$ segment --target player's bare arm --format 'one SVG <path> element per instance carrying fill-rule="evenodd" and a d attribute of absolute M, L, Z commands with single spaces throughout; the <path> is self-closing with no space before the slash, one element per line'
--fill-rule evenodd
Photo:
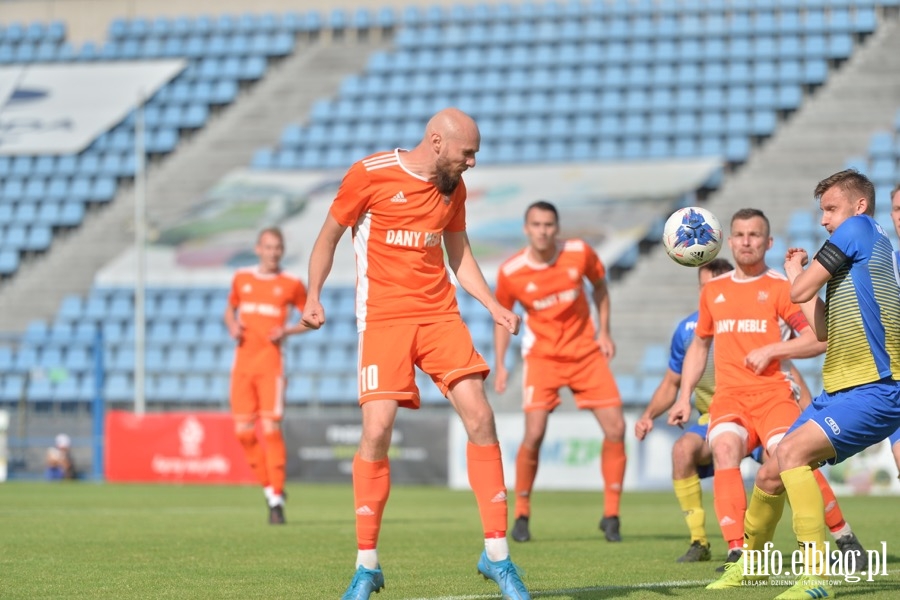
<path fill-rule="evenodd" d="M 224 313 L 223 319 L 229 334 L 235 341 L 240 342 L 243 337 L 244 327 L 240 322 L 239 318 L 236 314 L 236 307 L 232 306 L 229 303 Z"/>
<path fill-rule="evenodd" d="M 505 327 L 495 324 L 494 331 L 495 365 L 492 375 L 494 376 L 494 388 L 497 393 L 503 393 L 506 389 L 508 378 L 508 371 L 505 366 L 505 359 L 510 340 L 511 334 Z"/>
<path fill-rule="evenodd" d="M 780 360 L 800 358 L 807 358 L 820 355 L 826 351 L 827 343 L 817 339 L 811 327 L 806 327 L 790 340 L 774 343 L 752 350 L 745 359 L 745 366 L 760 375 L 773 360 Z"/>
<path fill-rule="evenodd" d="M 325 313 L 320 301 L 320 294 L 325 281 L 332 268 L 336 247 L 346 228 L 335 220 L 333 216 L 329 213 L 326 218 L 311 252 L 309 262 L 307 302 L 302 313 L 302 324 L 311 329 L 319 329 L 325 322 Z"/>
<path fill-rule="evenodd" d="M 682 377 L 669 368 L 664 375 L 662 380 L 654 392 L 648 405 L 636 423 L 634 432 L 637 440 L 643 440 L 652 429 L 654 420 L 674 405 L 679 389 Z"/>
<path fill-rule="evenodd" d="M 683 363 L 681 383 L 676 401 L 668 413 L 668 424 L 673 425 L 682 425 L 690 420 L 691 412 L 691 397 L 706 368 L 708 355 L 713 338 L 695 336 L 686 352 Z"/>
<path fill-rule="evenodd" d="M 464 230 L 459 232 L 444 232 L 443 239 L 447 252 L 449 264 L 463 289 L 477 300 L 489 310 L 496 324 L 503 327 L 512 334 L 518 334 L 520 317 L 510 310 L 500 305 L 492 293 L 472 253 L 467 234 Z"/>
<path fill-rule="evenodd" d="M 828 339 L 824 302 L 819 298 L 818 293 L 831 277 L 831 273 L 817 260 L 809 261 L 806 251 L 798 248 L 790 248 L 787 252 L 787 258 L 784 265 L 786 275 L 791 283 L 791 300 L 800 306 L 818 340 L 823 342 Z"/>
<path fill-rule="evenodd" d="M 600 350 L 607 359 L 614 358 L 616 350 L 615 344 L 612 338 L 610 328 L 610 297 L 608 292 L 608 288 L 605 278 L 593 283 L 592 298 L 597 309 L 598 315 L 598 335 L 597 339 Z"/>

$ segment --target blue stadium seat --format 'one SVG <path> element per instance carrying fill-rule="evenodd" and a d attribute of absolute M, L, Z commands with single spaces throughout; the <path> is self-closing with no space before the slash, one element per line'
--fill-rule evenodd
<path fill-rule="evenodd" d="M 640 397 L 640 390 L 637 377 L 630 374 L 617 374 L 615 378 L 623 404 L 643 404 L 650 399 Z"/>
<path fill-rule="evenodd" d="M 27 387 L 27 398 L 29 402 L 36 402 L 41 403 L 53 401 L 53 385 L 49 379 L 43 378 L 33 378 L 29 380 Z"/>
<path fill-rule="evenodd" d="M 183 401 L 190 403 L 202 403 L 216 401 L 211 396 L 209 392 L 209 385 L 206 376 L 195 374 L 186 376 L 181 392 Z"/>
<path fill-rule="evenodd" d="M 20 400 L 25 389 L 25 376 L 18 374 L 13 374 L 8 372 L 10 367 L 6 367 L 1 370 L 4 372 L 0 385 L 0 402 L 11 403 L 16 403 Z M 6 349 L 1 349 L 0 354 Z M 6 364 L 5 359 L 1 363 Z"/>
<path fill-rule="evenodd" d="M 871 159 L 890 159 L 894 158 L 895 137 L 893 132 L 887 131 L 881 131 L 871 135 L 868 150 L 868 154 Z"/>
<path fill-rule="evenodd" d="M 205 344 L 197 347 L 193 354 L 190 366 L 191 370 L 201 373 L 212 373 L 219 369 L 220 362 L 215 347 Z"/>
<path fill-rule="evenodd" d="M 325 375 L 319 378 L 317 389 L 317 396 L 320 402 L 325 403 L 346 403 L 348 404 L 356 402 L 358 397 L 357 378 L 355 373 L 351 376 Z"/>

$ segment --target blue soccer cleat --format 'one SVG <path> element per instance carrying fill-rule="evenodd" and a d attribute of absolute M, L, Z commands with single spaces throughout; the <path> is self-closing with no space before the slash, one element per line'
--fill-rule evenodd
<path fill-rule="evenodd" d="M 372 570 L 359 565 L 350 584 L 340 600 L 368 600 L 372 592 L 377 593 L 384 588 L 384 577 L 380 567 Z"/>
<path fill-rule="evenodd" d="M 508 557 L 503 560 L 495 562 L 489 560 L 485 552 L 483 552 L 478 563 L 478 571 L 487 579 L 492 580 L 498 584 L 504 600 L 531 600 L 531 597 L 520 577 L 517 568 Z"/>

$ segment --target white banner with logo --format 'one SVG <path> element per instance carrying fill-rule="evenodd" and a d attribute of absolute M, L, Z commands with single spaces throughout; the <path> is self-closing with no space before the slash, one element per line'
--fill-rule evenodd
<path fill-rule="evenodd" d="M 102 133 L 120 122 L 137 105 L 139 98 L 148 98 L 185 68 L 186 61 L 178 59 L 154 61 L 120 61 L 108 63 L 20 65 L 0 67 L 0 155 L 68 154 L 80 152 Z"/>
<path fill-rule="evenodd" d="M 551 414 L 540 454 L 540 461 L 534 490 L 559 490 L 590 491 L 603 489 L 600 467 L 600 457 L 603 438 L 599 425 L 591 413 L 581 411 Z M 660 418 L 654 430 L 643 442 L 638 442 L 632 434 L 634 424 L 641 412 L 636 409 L 626 410 L 626 452 L 628 459 L 624 484 L 625 491 L 671 489 L 671 449 L 675 440 L 683 432 L 677 428 L 667 426 Z M 515 460 L 524 431 L 524 415 L 520 413 L 496 414 L 497 433 L 500 441 L 507 487 L 512 490 L 515 484 Z M 467 437 L 459 419 L 451 419 L 449 458 L 449 486 L 454 489 L 469 489 L 466 467 L 466 449 Z"/>

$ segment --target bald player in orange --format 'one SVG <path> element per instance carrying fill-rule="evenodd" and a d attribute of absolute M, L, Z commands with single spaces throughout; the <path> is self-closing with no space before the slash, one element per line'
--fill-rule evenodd
<path fill-rule="evenodd" d="M 415 367 L 427 373 L 456 410 L 467 433 L 467 470 L 480 513 L 485 545 L 477 566 L 481 575 L 497 583 L 505 599 L 528 600 L 530 596 L 510 558 L 506 535 L 508 511 L 501 455 L 492 410 L 486 398 L 483 381 L 490 369 L 476 349 L 458 310 L 456 294 L 445 265 L 443 248 L 460 285 L 488 309 L 496 323 L 513 335 L 519 330 L 519 317 L 496 302 L 472 253 L 466 232 L 466 187 L 461 174 L 475 165 L 481 135 L 472 117 L 451 107 L 436 114 L 428 121 L 422 141 L 412 150 L 395 150 L 374 154 L 353 164 L 345 175 L 309 259 L 309 294 L 302 320 L 314 329 L 327 323 L 319 295 L 332 266 L 335 249 L 346 228 L 352 228 L 357 270 L 356 306 L 359 335 L 359 398 L 362 416 L 362 436 L 352 467 L 358 549 L 354 576 L 342 599 L 363 600 L 384 587 L 384 576 L 378 559 L 377 544 L 390 487 L 389 447 L 394 423 L 399 407 L 418 409 L 421 396 L 415 382 Z"/>
<path fill-rule="evenodd" d="M 306 300 L 306 289 L 299 279 L 282 271 L 280 263 L 284 252 L 284 236 L 277 227 L 263 229 L 258 235 L 255 251 L 259 260 L 258 265 L 238 270 L 234 276 L 224 318 L 229 334 L 237 343 L 232 372 L 230 397 L 236 435 L 243 448 L 249 464 L 264 490 L 269 510 L 269 524 L 284 524 L 284 495 L 286 450 L 280 424 L 283 416 L 285 383 L 281 346 L 287 336 L 309 330 L 301 321 L 291 326 L 286 325 L 291 306 L 301 311 Z M 256 420 L 260 421 L 264 444 L 260 444 L 256 430 Z"/>
<path fill-rule="evenodd" d="M 529 245 L 502 264 L 499 270 L 495 294 L 502 305 L 511 309 L 517 301 L 524 309 L 526 330 L 523 345 L 523 408 L 525 412 L 525 433 L 516 458 L 515 522 L 512 534 L 514 541 L 529 541 L 530 497 L 538 468 L 539 454 L 550 414 L 560 403 L 559 389 L 565 386 L 572 390 L 577 408 L 592 411 L 604 434 L 600 469 L 605 485 L 605 504 L 600 527 L 609 542 L 620 542 L 619 506 L 626 465 L 624 438 L 625 425 L 620 395 L 608 363 L 616 353 L 609 326 L 610 302 L 603 263 L 592 248 L 581 239 L 558 240 L 559 221 L 557 208 L 547 201 L 538 201 L 528 207 L 525 214 L 524 232 Z M 499 325 L 495 330 L 495 390 L 500 394 L 506 389 L 508 373 L 504 363 L 511 335 Z M 595 328 L 583 280 L 591 283 L 590 301 L 597 307 L 598 321 Z"/>

